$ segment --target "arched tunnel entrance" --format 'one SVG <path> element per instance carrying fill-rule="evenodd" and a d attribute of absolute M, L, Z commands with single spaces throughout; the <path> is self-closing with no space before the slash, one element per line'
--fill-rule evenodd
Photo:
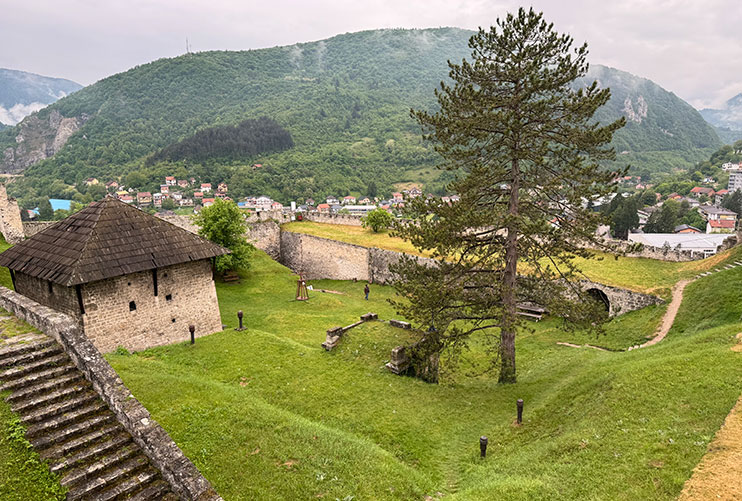
<path fill-rule="evenodd" d="M 606 313 L 610 313 L 610 301 L 607 295 L 601 290 L 597 288 L 591 288 L 587 289 L 586 293 L 600 304 L 604 305 Z"/>

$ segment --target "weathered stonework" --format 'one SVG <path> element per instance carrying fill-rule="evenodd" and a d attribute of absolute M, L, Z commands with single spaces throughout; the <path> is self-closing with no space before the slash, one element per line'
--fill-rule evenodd
<path fill-rule="evenodd" d="M 143 350 L 149 347 L 189 340 L 188 325 L 195 325 L 197 337 L 221 331 L 221 322 L 210 262 L 206 260 L 200 260 L 157 269 L 157 295 L 154 294 L 154 280 L 152 271 L 145 271 L 80 285 L 84 313 L 81 311 L 75 287 L 66 287 L 20 273 L 15 274 L 15 285 L 16 291 L 40 303 L 53 308 L 70 316 L 84 329 L 89 339 L 103 353 L 112 351 L 120 346 L 133 351 Z M 132 301 L 135 309 L 129 309 Z"/>
<path fill-rule="evenodd" d="M 587 292 L 594 290 L 601 291 L 605 296 L 608 301 L 608 311 L 610 316 L 615 316 L 632 311 L 638 310 L 651 305 L 660 304 L 664 302 L 661 298 L 652 295 L 644 294 L 628 290 L 610 286 L 585 280 L 580 281 L 581 288 Z"/>
<path fill-rule="evenodd" d="M 0 306 L 56 340 L 62 347 L 119 421 L 177 494 L 183 499 L 189 501 L 221 501 L 221 498 L 193 464 L 183 453 L 166 432 L 151 416 L 145 407 L 135 398 L 100 352 L 85 335 L 77 320 L 0 286 Z"/>
<path fill-rule="evenodd" d="M 280 256 L 281 236 L 281 230 L 279 224 L 273 220 L 267 220 L 265 221 L 250 223 L 247 235 L 248 240 L 257 248 L 262 250 L 275 260 L 279 260 Z"/>
<path fill-rule="evenodd" d="M 361 216 L 346 214 L 337 214 L 315 213 L 309 213 L 302 216 L 306 220 L 321 223 L 342 225 L 355 226 L 362 226 Z"/>
<path fill-rule="evenodd" d="M 7 242 L 15 244 L 23 240 L 24 236 L 24 231 L 22 221 L 20 215 L 20 209 L 16 200 L 8 197 L 5 185 L 0 184 L 0 232 Z"/>
<path fill-rule="evenodd" d="M 280 252 L 280 262 L 296 272 L 303 274 L 305 279 L 318 279 L 359 280 L 368 281 L 370 277 L 369 270 L 369 252 L 368 248 L 304 234 L 285 231 L 281 231 Z"/>
<path fill-rule="evenodd" d="M 58 221 L 28 221 L 22 223 L 23 233 L 26 238 L 30 237 L 44 230 L 50 226 L 56 223 Z"/>
<path fill-rule="evenodd" d="M 306 279 L 364 280 L 380 284 L 388 284 L 394 281 L 394 276 L 389 267 L 401 259 L 402 253 L 375 248 L 370 248 L 310 235 L 281 230 L 280 235 L 281 244 L 279 261 L 286 266 L 298 273 L 302 273 Z M 659 297 L 585 281 L 581 285 L 584 290 L 597 289 L 605 293 L 610 305 L 610 315 L 617 315 L 662 302 Z M 431 266 L 436 266 L 436 261 L 430 258 L 414 257 L 421 263 Z"/>

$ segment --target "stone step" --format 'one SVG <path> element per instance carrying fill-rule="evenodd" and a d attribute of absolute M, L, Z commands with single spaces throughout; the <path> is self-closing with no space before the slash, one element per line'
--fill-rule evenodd
<path fill-rule="evenodd" d="M 120 482 L 114 486 L 96 494 L 94 498 L 95 501 L 111 501 L 119 499 L 131 499 L 131 495 L 147 488 L 153 482 L 159 479 L 159 474 L 152 466 L 147 466 L 146 468 Z M 161 498 L 148 498 L 161 501 Z"/>
<path fill-rule="evenodd" d="M 94 462 L 78 467 L 67 472 L 61 479 L 61 484 L 66 487 L 71 488 L 72 485 L 80 483 L 84 480 L 92 478 L 115 465 L 142 453 L 131 444 L 127 447 L 121 447 L 107 455 L 103 455 L 97 458 Z"/>
<path fill-rule="evenodd" d="M 114 466 L 91 479 L 73 487 L 67 492 L 67 500 L 72 501 L 80 499 L 91 499 L 100 500 L 104 499 L 103 493 L 98 492 L 107 487 L 113 487 L 117 488 L 124 484 L 128 484 L 123 492 L 112 492 L 113 496 L 107 499 L 114 499 L 119 496 L 131 491 L 138 487 L 145 482 L 139 481 L 138 476 L 131 475 L 148 466 L 148 463 L 145 457 L 141 455 Z M 150 466 L 151 474 L 153 480 L 156 474 Z M 106 489 L 110 493 L 112 489 Z"/>
<path fill-rule="evenodd" d="M 29 387 L 38 383 L 44 382 L 68 373 L 72 371 L 77 371 L 77 368 L 71 363 L 66 363 L 68 364 L 61 365 L 28 375 L 25 377 L 3 383 L 0 387 L 0 391 L 10 390 L 14 390 L 22 388 Z"/>
<path fill-rule="evenodd" d="M 101 400 L 97 399 L 95 401 L 86 405 L 76 407 L 68 412 L 52 416 L 43 421 L 32 424 L 27 428 L 26 435 L 28 438 L 39 437 L 52 433 L 56 430 L 64 431 L 68 427 L 70 427 L 79 421 L 84 420 L 91 416 L 98 414 L 101 410 L 108 409 Z M 110 411 L 109 412 L 109 419 L 111 418 Z"/>
<path fill-rule="evenodd" d="M 164 501 L 171 498 L 176 501 L 178 498 L 170 491 L 170 487 L 168 483 L 161 479 L 158 479 L 145 488 L 127 498 L 127 501 Z"/>
<path fill-rule="evenodd" d="M 16 402 L 20 402 L 43 395 L 53 390 L 79 384 L 83 385 L 87 384 L 79 371 L 74 371 L 58 376 L 58 377 L 16 390 L 6 398 L 6 401 L 12 404 Z"/>
<path fill-rule="evenodd" d="M 6 341 L 4 345 L 0 349 L 0 361 L 19 356 L 31 352 L 42 350 L 52 346 L 57 345 L 56 341 L 46 336 L 41 335 L 38 339 L 26 342 L 10 342 Z M 17 339 L 16 335 L 13 339 Z"/>
<path fill-rule="evenodd" d="M 25 413 L 21 419 L 24 424 L 29 425 L 49 420 L 61 414 L 70 413 L 76 409 L 80 409 L 87 405 L 95 405 L 97 410 L 103 407 L 93 402 L 100 402 L 97 392 L 89 390 L 60 401 L 54 402 L 41 408 L 33 409 L 29 413 Z"/>
<path fill-rule="evenodd" d="M 110 453 L 112 450 L 132 444 L 131 436 L 126 433 L 119 433 L 107 438 L 93 443 L 82 450 L 71 455 L 53 460 L 50 464 L 50 470 L 54 473 L 60 473 L 66 470 L 88 462 L 100 456 Z"/>
<path fill-rule="evenodd" d="M 81 450 L 90 447 L 94 447 L 100 440 L 107 440 L 109 436 L 120 433 L 122 429 L 120 425 L 115 422 L 107 422 L 101 426 L 100 423 L 90 431 L 56 446 L 52 443 L 50 447 L 40 452 L 41 458 L 47 460 L 64 461 L 64 458 L 76 453 Z"/>
<path fill-rule="evenodd" d="M 6 399 L 11 405 L 11 411 L 21 414 L 29 414 L 37 408 L 48 405 L 63 399 L 76 396 L 83 392 L 90 391 L 90 385 L 84 380 L 77 379 L 73 381 L 73 384 L 69 384 L 60 388 L 51 387 L 48 391 L 38 394 L 34 394 L 24 399 L 15 398 L 14 400 Z"/>
<path fill-rule="evenodd" d="M 5 381 L 11 381 L 22 378 L 27 375 L 42 371 L 46 369 L 62 365 L 69 362 L 69 357 L 65 354 L 59 354 L 19 366 L 0 372 L 0 380 Z"/>
<path fill-rule="evenodd" d="M 38 449 L 44 449 L 55 446 L 72 439 L 94 431 L 101 425 L 110 423 L 113 419 L 113 414 L 109 412 L 105 412 L 107 413 L 89 416 L 85 419 L 50 433 L 46 433 L 41 436 L 33 437 L 30 441 L 32 445 Z"/>
<path fill-rule="evenodd" d="M 0 360 L 0 369 L 9 368 L 22 365 L 34 361 L 43 359 L 62 353 L 63 349 L 58 344 L 54 344 L 43 349 L 31 351 L 20 354 L 14 356 L 10 356 Z"/>

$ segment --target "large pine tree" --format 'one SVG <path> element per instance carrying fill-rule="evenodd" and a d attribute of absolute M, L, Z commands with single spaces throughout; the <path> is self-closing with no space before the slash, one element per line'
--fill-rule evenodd
<path fill-rule="evenodd" d="M 573 256 L 589 254 L 580 243 L 594 240 L 599 215 L 591 210 L 591 202 L 614 191 L 617 173 L 602 170 L 597 162 L 616 157 L 610 145 L 613 133 L 625 123 L 623 119 L 604 126 L 591 119 L 598 108 L 609 100 L 610 91 L 595 84 L 574 90 L 573 82 L 587 73 L 587 45 L 574 48 L 572 37 L 556 33 L 538 12 L 521 9 L 515 14 L 509 14 L 487 31 L 481 29 L 469 41 L 473 59 L 457 64 L 449 63 L 452 85 L 442 83 L 436 94 L 440 108 L 437 112 L 412 111 L 443 160 L 443 167 L 457 172 L 459 178 L 449 188 L 460 195 L 460 201 L 452 204 L 418 198 L 407 203 L 406 211 L 413 224 L 397 224 L 396 233 L 440 260 L 439 267 L 425 267 L 413 259 L 404 259 L 394 270 L 399 274 L 397 308 L 419 326 L 433 325 L 414 348 L 415 359 L 430 365 L 422 373 L 437 367 L 437 354 L 447 350 L 455 353 L 475 332 L 483 334 L 500 370 L 499 382 L 516 382 L 515 337 L 519 324 L 518 303 L 531 301 L 548 307 L 552 314 L 575 320 L 588 320 L 592 310 L 575 300 L 580 290 L 569 280 L 574 276 Z"/>

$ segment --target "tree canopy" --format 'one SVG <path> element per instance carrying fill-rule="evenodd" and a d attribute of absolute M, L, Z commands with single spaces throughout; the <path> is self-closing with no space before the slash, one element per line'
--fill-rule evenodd
<path fill-rule="evenodd" d="M 243 213 L 234 202 L 217 198 L 211 206 L 203 208 L 194 219 L 195 224 L 200 227 L 199 234 L 213 242 L 231 250 L 230 254 L 217 257 L 215 261 L 216 271 L 220 273 L 235 270 L 243 270 L 249 268 L 249 259 L 254 247 L 248 242 L 245 233 L 247 226 Z"/>
<path fill-rule="evenodd" d="M 590 255 L 579 243 L 596 239 L 595 230 L 601 217 L 584 202 L 614 193 L 617 173 L 600 169 L 599 162 L 616 158 L 610 143 L 614 132 L 624 125 L 623 119 L 604 125 L 592 120 L 596 110 L 610 99 L 610 91 L 593 82 L 575 89 L 573 83 L 588 72 L 586 45 L 574 48 L 571 37 L 556 33 L 539 12 L 523 9 L 508 15 L 488 30 L 481 29 L 470 39 L 471 59 L 458 64 L 449 62 L 452 86 L 444 82 L 436 92 L 440 111 L 412 111 L 443 161 L 442 167 L 462 175 L 450 188 L 461 196 L 459 202 L 449 204 L 419 197 L 406 204 L 405 215 L 413 221 L 395 224 L 395 233 L 411 241 L 418 249 L 430 251 L 440 264 L 430 268 L 409 257 L 393 268 L 400 278 L 395 284 L 400 300 L 395 302 L 398 310 L 422 328 L 430 326 L 415 348 L 418 360 L 429 361 L 427 370 L 435 370 L 435 354 L 448 350 L 452 354 L 465 345 L 472 334 L 480 332 L 493 355 L 493 364 L 499 364 L 500 382 L 516 382 L 515 336 L 520 323 L 518 304 L 528 301 L 545 306 L 553 314 L 584 324 L 598 305 L 567 300 L 570 294 L 583 295 L 570 279 L 575 270 L 571 257 Z M 529 273 L 518 273 L 525 264 Z"/>

